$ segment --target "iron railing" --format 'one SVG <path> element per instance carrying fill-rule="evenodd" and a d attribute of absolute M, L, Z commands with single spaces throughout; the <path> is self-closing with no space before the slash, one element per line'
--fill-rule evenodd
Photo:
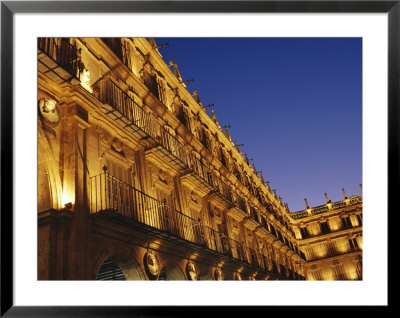
<path fill-rule="evenodd" d="M 179 238 L 196 244 L 247 263 L 264 268 L 258 260 L 259 258 L 256 251 L 246 247 L 242 244 L 217 231 L 186 215 L 167 205 L 166 203 L 152 197 L 107 173 L 104 173 L 90 178 L 89 183 L 90 213 L 95 215 L 110 214 L 114 216 L 120 216 L 134 222 L 146 225 Z"/>
<path fill-rule="evenodd" d="M 192 154 L 189 158 L 189 169 L 194 172 L 205 181 L 212 187 L 214 187 L 213 181 L 211 176 L 212 176 L 210 169 L 208 169 L 200 159 L 193 155 Z"/>
<path fill-rule="evenodd" d="M 233 202 L 232 192 L 230 187 L 220 178 L 214 175 L 213 176 L 213 183 L 216 189 L 218 189 L 218 191 L 224 198 L 230 202 Z"/>
<path fill-rule="evenodd" d="M 81 61 L 76 47 L 70 43 L 68 39 L 64 38 L 38 38 L 38 49 L 54 60 L 57 64 L 68 72 L 72 76 L 78 79 L 80 78 L 81 66 Z"/>
<path fill-rule="evenodd" d="M 181 161 L 186 165 L 187 165 L 187 160 L 186 151 L 183 144 L 178 141 L 175 137 L 166 130 L 161 127 L 160 128 L 160 142 L 163 147 L 170 153 L 173 155 Z"/>
<path fill-rule="evenodd" d="M 150 114 L 146 112 L 126 93 L 117 85 L 113 81 L 109 80 L 105 80 L 95 84 L 99 89 L 98 99 L 104 104 L 108 104 L 109 105 L 120 113 L 128 120 L 133 124 L 139 128 L 146 134 L 154 137 L 156 134 L 156 127 L 153 120 L 151 119 Z"/>
<path fill-rule="evenodd" d="M 126 126 L 132 128 L 132 124 L 136 126 L 148 136 L 159 142 L 162 147 L 185 164 L 187 163 L 186 152 L 183 145 L 178 140 L 159 124 L 156 120 L 152 119 L 151 114 L 146 112 L 126 93 L 116 84 L 111 80 L 104 80 L 99 82 L 94 86 L 98 88 L 98 98 L 103 104 L 107 104 L 117 111 L 123 116 L 125 120 L 123 120 Z"/>

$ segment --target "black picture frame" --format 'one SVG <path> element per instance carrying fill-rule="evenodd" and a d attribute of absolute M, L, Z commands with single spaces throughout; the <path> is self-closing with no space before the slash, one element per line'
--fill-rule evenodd
<path fill-rule="evenodd" d="M 13 43 L 13 17 L 15 13 L 107 13 L 140 12 L 166 13 L 237 12 L 254 13 L 258 12 L 281 13 L 388 13 L 388 159 L 388 219 L 393 209 L 399 183 L 399 100 L 400 84 L 399 80 L 400 66 L 400 1 L 264 1 L 259 1 L 1 1 L 1 189 L 1 316 L 9 317 L 162 317 L 186 316 L 201 313 L 210 309 L 203 307 L 200 312 L 198 308 L 179 306 L 132 307 L 66 306 L 61 307 L 41 306 L 27 307 L 14 305 L 13 272 L 13 201 L 13 165 Z M 302 310 L 291 306 L 291 311 L 302 314 Z M 381 277 L 389 281 L 388 277 Z"/>

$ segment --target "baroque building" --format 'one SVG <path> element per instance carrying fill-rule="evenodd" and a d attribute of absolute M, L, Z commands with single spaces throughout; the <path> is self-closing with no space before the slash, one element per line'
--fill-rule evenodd
<path fill-rule="evenodd" d="M 281 200 L 232 139 L 226 127 L 220 126 L 214 113 L 208 115 L 197 91 L 189 92 L 176 64 L 164 61 L 154 40 L 142 38 L 38 38 L 38 280 L 264 280 L 361 279 L 362 223 L 362 197 L 355 197 L 294 213 Z"/>
<path fill-rule="evenodd" d="M 306 199 L 306 210 L 291 213 L 291 222 L 294 228 L 296 240 L 302 256 L 306 261 L 304 265 L 304 269 L 307 280 L 362 280 L 362 196 L 354 196 L 348 197 L 344 189 L 343 190 L 344 200 L 336 202 L 331 202 L 325 192 L 326 204 L 310 208 Z"/>

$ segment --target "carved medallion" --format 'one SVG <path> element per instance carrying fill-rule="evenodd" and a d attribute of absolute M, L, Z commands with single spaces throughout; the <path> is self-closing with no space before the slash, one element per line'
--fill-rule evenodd
<path fill-rule="evenodd" d="M 189 260 L 186 266 L 186 269 L 187 275 L 190 280 L 196 281 L 198 278 L 198 276 L 195 264 L 191 261 Z"/>
<path fill-rule="evenodd" d="M 158 277 L 160 270 L 159 262 L 157 256 L 153 250 L 150 250 L 145 254 L 144 259 L 144 264 L 148 275 L 150 279 L 155 279 Z"/>
<path fill-rule="evenodd" d="M 58 107 L 57 106 L 57 102 L 54 100 L 46 98 L 43 98 L 38 101 L 39 113 L 40 116 L 43 121 L 48 124 L 52 125 L 56 125 L 59 123 L 60 117 L 60 112 Z"/>

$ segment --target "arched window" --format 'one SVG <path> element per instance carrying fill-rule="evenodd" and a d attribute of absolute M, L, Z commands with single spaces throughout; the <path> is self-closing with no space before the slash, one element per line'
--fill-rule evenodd
<path fill-rule="evenodd" d="M 126 280 L 125 276 L 120 268 L 111 258 L 107 258 L 100 267 L 98 272 L 97 275 L 96 280 Z"/>

